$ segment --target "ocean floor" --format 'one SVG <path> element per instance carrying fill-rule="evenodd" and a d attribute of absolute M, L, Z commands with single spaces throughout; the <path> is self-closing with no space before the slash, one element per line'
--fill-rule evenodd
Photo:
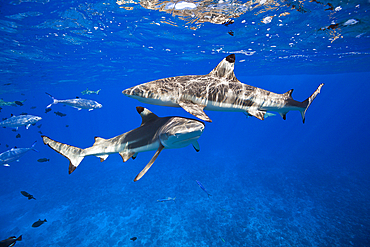
<path fill-rule="evenodd" d="M 120 163 L 120 157 L 111 158 L 101 164 L 92 159 L 87 160 L 71 175 L 62 174 L 57 181 L 55 172 L 48 178 L 34 177 L 34 181 L 44 183 L 41 188 L 34 186 L 26 189 L 37 198 L 29 201 L 19 193 L 21 189 L 14 185 L 14 190 L 2 194 L 1 200 L 6 202 L 6 210 L 1 212 L 1 231 L 3 237 L 23 234 L 23 241 L 17 242 L 17 246 L 201 246 L 365 246 L 370 243 L 368 237 L 369 221 L 368 202 L 365 196 L 362 200 L 363 184 L 358 183 L 361 174 L 355 174 L 343 169 L 330 171 L 321 169 L 319 164 L 287 164 L 261 158 L 252 162 L 240 162 L 241 159 L 222 158 L 219 154 L 214 153 L 201 160 L 194 162 L 193 158 L 176 150 L 165 152 L 141 181 L 134 183 L 133 179 L 145 159 Z M 32 223 L 39 219 L 47 219 L 46 223 L 37 228 L 31 228 Z M 212 196 L 208 197 L 206 193 L 200 189 L 195 180 L 199 180 Z M 157 198 L 176 197 L 175 201 L 157 202 Z M 68 161 L 62 156 L 58 162 L 67 169 Z M 177 163 L 171 164 L 163 162 L 168 158 L 179 160 Z M 193 160 L 192 165 L 186 165 L 189 160 Z M 129 239 L 133 237 L 137 237 L 136 242 Z"/>

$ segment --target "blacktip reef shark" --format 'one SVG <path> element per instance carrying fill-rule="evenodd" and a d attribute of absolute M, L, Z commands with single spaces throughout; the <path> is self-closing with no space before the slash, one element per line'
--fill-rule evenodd
<path fill-rule="evenodd" d="M 147 172 L 163 149 L 181 148 L 192 144 L 196 151 L 199 151 L 199 145 L 197 141 L 203 132 L 205 127 L 204 123 L 198 120 L 175 116 L 169 117 L 159 117 L 146 108 L 140 107 L 135 108 L 142 118 L 142 122 L 140 127 L 110 139 L 104 139 L 100 137 L 95 137 L 95 142 L 92 147 L 83 149 L 58 142 L 53 140 L 46 136 L 42 136 L 44 143 L 59 153 L 68 158 L 70 162 L 69 167 L 69 174 L 72 173 L 86 156 L 95 156 L 100 158 L 101 162 L 107 159 L 110 154 L 116 153 L 120 154 L 124 162 L 131 158 L 136 158 L 137 154 L 141 152 L 152 151 L 156 150 L 155 154 L 142 171 L 138 174 L 134 180 L 136 182 Z"/>
<path fill-rule="evenodd" d="M 207 116 L 203 110 L 223 111 L 232 112 L 244 112 L 249 116 L 253 116 L 261 120 L 265 119 L 267 111 L 279 113 L 285 121 L 287 112 L 294 110 L 298 110 L 302 115 L 303 123 L 305 122 L 305 114 L 309 106 L 319 93 L 323 84 L 320 84 L 313 94 L 308 98 L 302 102 L 297 101 L 292 98 L 293 89 L 283 94 L 278 94 L 242 83 L 237 79 L 234 73 L 235 55 L 231 53 L 219 63 L 209 74 L 203 75 L 190 75 L 171 77 L 157 80 L 145 83 L 123 90 L 123 94 L 129 97 L 139 100 L 140 102 L 157 105 L 176 107 L 181 107 L 186 111 L 200 119 L 211 122 L 211 119 Z"/>
<path fill-rule="evenodd" d="M 100 89 L 96 91 L 89 90 L 88 88 L 80 93 L 84 94 L 83 95 L 97 94 L 98 95 L 101 90 L 102 89 Z"/>

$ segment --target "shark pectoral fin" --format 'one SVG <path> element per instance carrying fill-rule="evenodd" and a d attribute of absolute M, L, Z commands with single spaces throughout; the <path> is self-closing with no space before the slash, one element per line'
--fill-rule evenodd
<path fill-rule="evenodd" d="M 158 149 L 152 158 L 142 171 L 135 177 L 134 182 L 138 181 L 150 168 L 155 161 L 158 156 L 160 153 L 164 148 L 164 147 L 161 143 Z"/>
<path fill-rule="evenodd" d="M 105 161 L 108 157 L 110 155 L 106 154 L 104 155 L 96 155 L 96 157 L 100 158 L 100 162 L 101 162 Z"/>
<path fill-rule="evenodd" d="M 198 141 L 196 141 L 192 143 L 193 146 L 197 153 L 198 152 L 200 151 L 200 147 Z"/>
<path fill-rule="evenodd" d="M 266 113 L 266 111 L 263 111 L 259 110 L 255 107 L 252 107 L 248 109 L 247 112 L 248 114 L 257 118 L 261 120 L 264 120 L 264 117 Z"/>
<path fill-rule="evenodd" d="M 129 159 L 135 155 L 135 153 L 133 152 L 122 151 L 124 152 L 119 152 L 119 153 L 123 160 L 123 162 L 125 162 Z"/>
<path fill-rule="evenodd" d="M 187 100 L 183 100 L 179 102 L 179 104 L 184 110 L 198 118 L 208 122 L 212 122 L 212 120 L 205 114 L 203 110 L 205 106 L 193 103 L 192 101 Z"/>

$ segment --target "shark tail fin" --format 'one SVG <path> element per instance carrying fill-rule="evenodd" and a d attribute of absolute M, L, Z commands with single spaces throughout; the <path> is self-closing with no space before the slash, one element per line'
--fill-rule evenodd
<path fill-rule="evenodd" d="M 303 123 L 305 122 L 305 114 L 308 108 L 316 97 L 320 92 L 321 89 L 324 84 L 325 83 L 321 83 L 311 96 L 304 101 L 301 103 L 303 103 L 305 107 L 303 108 L 301 112 Z"/>
<path fill-rule="evenodd" d="M 54 98 L 51 94 L 45 92 L 46 94 L 50 96 L 53 100 L 53 103 L 49 104 L 46 108 L 49 108 L 53 105 L 58 103 L 58 100 Z"/>
<path fill-rule="evenodd" d="M 71 174 L 77 167 L 81 162 L 83 160 L 84 156 L 81 155 L 83 149 L 66 144 L 61 143 L 53 140 L 46 136 L 41 136 L 43 139 L 44 143 L 57 152 L 68 158 L 70 162 L 69 167 L 69 174 Z"/>

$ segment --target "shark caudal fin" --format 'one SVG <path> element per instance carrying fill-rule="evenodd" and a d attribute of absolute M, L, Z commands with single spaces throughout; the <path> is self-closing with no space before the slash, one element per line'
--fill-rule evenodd
<path fill-rule="evenodd" d="M 65 144 L 55 141 L 46 136 L 41 136 L 44 142 L 44 143 L 57 152 L 68 158 L 70 162 L 69 167 L 69 174 L 70 174 L 75 170 L 82 160 L 83 160 L 84 156 L 81 156 L 81 151 L 82 153 L 83 149 Z"/>
<path fill-rule="evenodd" d="M 308 98 L 305 101 L 301 102 L 305 105 L 305 109 L 304 107 L 301 112 L 303 123 L 305 122 L 305 114 L 308 108 L 316 97 L 320 92 L 321 89 L 324 84 L 322 84 L 324 83 L 320 84 L 313 94 Z"/>

